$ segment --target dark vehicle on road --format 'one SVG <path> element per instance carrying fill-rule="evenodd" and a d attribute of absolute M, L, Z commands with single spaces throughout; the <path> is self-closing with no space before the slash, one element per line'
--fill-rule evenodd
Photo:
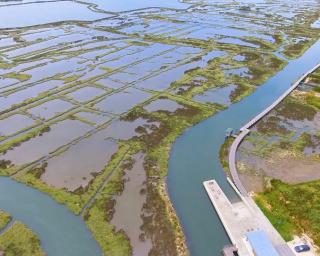
<path fill-rule="evenodd" d="M 295 251 L 299 253 L 302 252 L 310 251 L 310 247 L 308 245 L 304 244 L 303 245 L 299 245 L 294 247 Z"/>

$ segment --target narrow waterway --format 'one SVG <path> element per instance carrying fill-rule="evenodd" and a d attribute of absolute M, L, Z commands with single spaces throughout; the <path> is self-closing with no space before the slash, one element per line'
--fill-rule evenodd
<path fill-rule="evenodd" d="M 73 214 L 64 206 L 59 204 L 47 195 L 25 185 L 18 183 L 11 179 L 6 177 L 0 177 L 0 208 L 11 214 L 14 220 L 18 220 L 24 223 L 36 233 L 40 239 L 42 247 L 48 256 L 54 255 L 73 256 L 97 256 L 102 255 L 100 248 L 93 238 L 90 232 L 81 218 Z"/>
<path fill-rule="evenodd" d="M 226 177 L 219 160 L 219 150 L 224 141 L 225 132 L 228 127 L 239 128 L 267 107 L 297 80 L 303 74 L 320 62 L 320 41 L 318 41 L 302 56 L 295 60 L 290 61 L 286 67 L 258 88 L 255 92 L 238 103 L 232 105 L 227 109 L 189 129 L 180 137 L 176 141 L 173 146 L 169 162 L 169 171 L 167 181 L 169 193 L 171 199 L 179 217 L 185 233 L 189 249 L 192 256 L 206 256 L 219 255 L 223 246 L 229 243 L 229 239 L 202 186 L 202 181 L 210 179 L 216 179 L 221 187 L 231 200 L 235 199 L 235 195 L 227 181 Z"/>

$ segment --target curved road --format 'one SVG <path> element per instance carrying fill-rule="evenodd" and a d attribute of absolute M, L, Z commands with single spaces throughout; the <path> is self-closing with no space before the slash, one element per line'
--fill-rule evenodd
<path fill-rule="evenodd" d="M 242 183 L 238 175 L 236 163 L 236 153 L 239 146 L 243 140 L 250 132 L 250 128 L 260 120 L 272 110 L 290 94 L 306 77 L 320 67 L 320 63 L 311 69 L 301 77 L 287 90 L 267 108 L 255 117 L 239 130 L 241 130 L 241 132 L 233 142 L 230 148 L 229 159 L 230 174 L 235 185 L 243 196 L 247 196 L 247 192 Z"/>

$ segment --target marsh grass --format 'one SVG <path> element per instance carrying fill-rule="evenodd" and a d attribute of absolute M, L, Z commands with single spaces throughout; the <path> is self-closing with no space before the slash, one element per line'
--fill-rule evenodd
<path fill-rule="evenodd" d="M 271 181 L 272 187 L 266 192 L 256 195 L 255 200 L 264 213 L 286 241 L 292 240 L 294 235 L 303 233 L 307 233 L 319 247 L 320 243 L 320 207 L 319 209 L 320 201 L 320 181 L 316 181 L 294 185 L 290 185 L 277 180 Z"/>
<path fill-rule="evenodd" d="M 6 256 L 15 256 L 19 255 L 28 256 L 43 256 L 45 255 L 41 248 L 40 241 L 38 238 L 30 229 L 20 222 L 16 221 L 13 225 L 6 230 L 0 237 L 0 251 L 2 250 Z"/>
<path fill-rule="evenodd" d="M 7 226 L 8 224 L 11 220 L 11 218 L 10 214 L 0 209 L 0 230 Z"/>

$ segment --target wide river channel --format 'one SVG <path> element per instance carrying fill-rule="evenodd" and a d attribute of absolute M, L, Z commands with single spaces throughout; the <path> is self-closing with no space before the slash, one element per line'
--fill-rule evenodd
<path fill-rule="evenodd" d="M 227 182 L 225 174 L 220 164 L 218 155 L 220 147 L 224 140 L 225 131 L 228 127 L 239 128 L 265 108 L 284 92 L 294 81 L 320 61 L 320 42 L 316 42 L 301 58 L 292 61 L 280 72 L 263 84 L 251 95 L 214 116 L 187 130 L 175 143 L 172 150 L 169 165 L 168 184 L 169 194 L 180 219 L 186 235 L 188 246 L 193 256 L 219 255 L 222 247 L 229 242 L 228 238 L 203 189 L 202 182 L 213 178 L 217 180 L 227 195 L 231 198 L 236 198 L 234 193 Z M 0 177 L 0 208 L 10 213 L 15 220 L 20 220 L 33 230 L 40 238 L 44 251 L 49 255 L 79 256 L 83 255 L 94 256 L 102 254 L 97 244 L 81 218 L 72 214 L 65 206 L 59 204 L 46 195 L 25 185 L 16 182 L 10 178 Z"/>

